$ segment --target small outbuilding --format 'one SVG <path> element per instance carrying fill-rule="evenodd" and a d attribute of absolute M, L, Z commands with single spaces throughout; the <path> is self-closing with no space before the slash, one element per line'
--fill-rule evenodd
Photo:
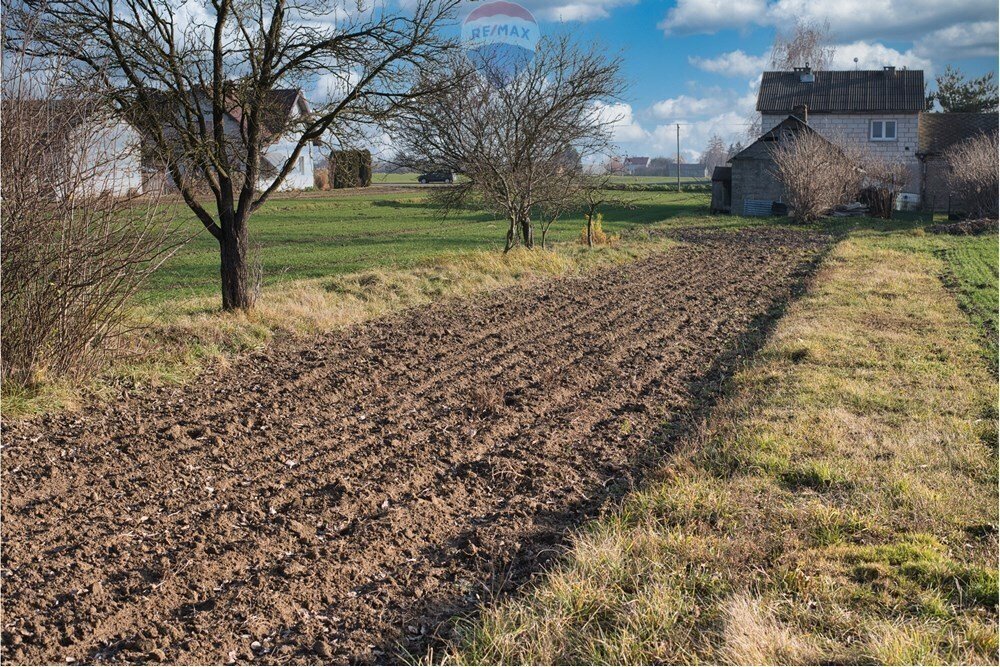
<path fill-rule="evenodd" d="M 727 166 L 718 166 L 714 168 L 712 175 L 712 184 L 711 213 L 728 213 L 731 211 L 732 195 L 732 168 Z"/>
<path fill-rule="evenodd" d="M 784 142 L 792 141 L 804 131 L 821 136 L 803 120 L 795 115 L 790 115 L 751 144 L 731 158 L 731 189 L 730 210 L 733 214 L 754 216 L 769 215 L 778 210 L 786 210 L 782 203 L 785 197 L 783 186 L 777 177 L 773 150 Z M 713 181 L 713 202 L 715 185 Z"/>
<path fill-rule="evenodd" d="M 950 168 L 947 158 L 947 151 L 963 141 L 982 134 L 997 134 L 1000 127 L 997 112 L 984 113 L 925 113 L 920 115 L 918 158 L 920 162 L 921 176 L 920 200 L 925 210 L 954 214 L 966 212 L 968 203 L 966 197 L 952 188 L 950 182 Z"/>

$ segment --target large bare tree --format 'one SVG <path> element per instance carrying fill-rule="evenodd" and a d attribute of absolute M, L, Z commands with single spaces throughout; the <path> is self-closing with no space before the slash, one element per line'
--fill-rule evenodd
<path fill-rule="evenodd" d="M 506 63 L 453 57 L 450 67 L 426 79 L 425 86 L 435 92 L 410 107 L 393 134 L 404 154 L 414 156 L 417 167 L 452 170 L 464 176 L 455 187 L 439 189 L 436 198 L 448 207 L 460 205 L 474 198 L 507 220 L 506 251 L 520 243 L 529 248 L 534 247 L 535 214 L 544 217 L 543 230 L 579 199 L 584 173 L 581 162 L 609 154 L 615 118 L 608 113 L 607 101 L 618 97 L 624 87 L 619 75 L 621 59 L 607 56 L 596 49 L 581 49 L 566 36 L 542 38 L 531 61 L 522 62 L 515 72 L 506 71 Z"/>
<path fill-rule="evenodd" d="M 42 40 L 36 55 L 63 58 L 77 77 L 100 82 L 108 100 L 146 136 L 147 148 L 164 167 L 189 208 L 220 245 L 222 302 L 224 309 L 247 309 L 254 304 L 248 261 L 248 220 L 281 186 L 309 144 L 352 123 L 384 121 L 402 101 L 428 90 L 412 88 L 415 72 L 438 64 L 448 46 L 439 29 L 447 22 L 458 0 L 416 0 L 401 10 L 390 5 L 344 0 L 67 0 L 22 0 L 5 7 L 8 20 L 5 39 L 15 43 L 30 31 Z M 279 113 L 275 91 L 319 84 L 332 92 L 327 101 L 300 115 Z M 272 165 L 261 159 L 267 145 L 277 136 L 296 136 L 294 147 Z"/>

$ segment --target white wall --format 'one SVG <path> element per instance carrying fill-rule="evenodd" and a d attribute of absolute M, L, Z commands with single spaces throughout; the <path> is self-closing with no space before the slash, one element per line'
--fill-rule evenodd
<path fill-rule="evenodd" d="M 911 176 L 905 189 L 909 192 L 919 193 L 919 160 L 917 159 L 919 114 L 815 114 L 809 113 L 808 124 L 827 139 L 836 143 L 845 142 L 855 142 L 864 144 L 877 154 L 902 161 L 910 170 Z M 892 141 L 872 141 L 870 137 L 871 120 L 896 120 L 896 139 Z M 787 115 L 763 115 L 762 120 L 763 131 L 768 131 L 785 119 Z"/>
<path fill-rule="evenodd" d="M 126 123 L 118 121 L 87 122 L 75 129 L 70 141 L 71 151 L 69 157 L 76 171 L 74 191 L 78 194 L 90 195 L 111 194 L 119 196 L 142 192 L 141 139 L 137 131 Z"/>
<path fill-rule="evenodd" d="M 310 143 L 301 151 L 296 164 L 281 185 L 281 190 L 299 190 L 314 187 L 314 161 L 313 156 L 314 146 Z M 264 156 L 275 168 L 280 170 L 284 163 L 291 154 L 296 144 L 296 138 L 284 137 L 279 141 L 265 148 Z M 263 189 L 269 186 L 272 179 L 266 178 L 259 181 L 259 188 Z"/>

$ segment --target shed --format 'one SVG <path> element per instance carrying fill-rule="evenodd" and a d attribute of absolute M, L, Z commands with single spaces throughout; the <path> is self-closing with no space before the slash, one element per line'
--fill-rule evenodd
<path fill-rule="evenodd" d="M 729 213 L 731 209 L 732 197 L 732 168 L 727 166 L 718 166 L 714 168 L 712 175 L 712 186 L 711 213 Z"/>
<path fill-rule="evenodd" d="M 945 155 L 949 149 L 965 140 L 980 134 L 996 134 L 1000 128 L 997 112 L 982 113 L 922 113 L 919 120 L 919 145 L 917 156 L 920 161 L 921 177 L 920 202 L 925 209 L 939 212 L 962 213 L 968 203 L 961 193 L 952 191 L 949 181 L 950 169 Z"/>
<path fill-rule="evenodd" d="M 793 140 L 799 133 L 806 132 L 819 134 L 801 119 L 793 115 L 789 116 L 763 135 L 750 145 L 731 158 L 731 202 L 730 209 L 733 213 L 743 215 L 769 215 L 773 211 L 781 208 L 773 205 L 784 200 L 784 188 L 775 173 L 773 151 L 781 142 Z"/>

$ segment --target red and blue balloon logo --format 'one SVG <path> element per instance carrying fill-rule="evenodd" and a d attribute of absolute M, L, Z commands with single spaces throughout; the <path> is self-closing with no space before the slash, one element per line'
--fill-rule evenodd
<path fill-rule="evenodd" d="M 466 16 L 462 26 L 462 41 L 470 57 L 477 66 L 506 74 L 513 74 L 533 57 L 538 40 L 538 26 L 531 12 L 521 5 L 503 0 L 495 0 L 478 6 Z"/>

